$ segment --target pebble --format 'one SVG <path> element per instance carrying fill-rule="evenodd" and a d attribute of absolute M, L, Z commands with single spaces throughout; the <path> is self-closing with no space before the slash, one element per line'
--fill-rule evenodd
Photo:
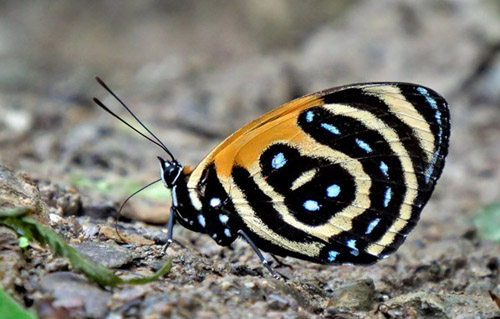
<path fill-rule="evenodd" d="M 58 272 L 49 274 L 42 278 L 39 283 L 42 292 L 54 299 L 54 303 L 61 307 L 75 308 L 83 308 L 88 317 L 101 318 L 106 314 L 108 308 L 107 304 L 111 297 L 111 293 L 103 290 L 88 282 L 83 276 L 68 272 Z"/>

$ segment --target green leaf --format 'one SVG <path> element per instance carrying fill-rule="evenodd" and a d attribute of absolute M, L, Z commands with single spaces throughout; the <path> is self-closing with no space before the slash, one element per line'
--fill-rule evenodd
<path fill-rule="evenodd" d="M 483 238 L 491 240 L 500 241 L 500 202 L 495 202 L 485 207 L 476 215 L 474 219 L 474 223 L 478 230 L 478 235 Z"/>
<path fill-rule="evenodd" d="M 170 258 L 163 267 L 151 276 L 138 278 L 123 279 L 115 275 L 113 271 L 105 267 L 87 259 L 74 248 L 68 244 L 56 233 L 50 229 L 41 225 L 35 220 L 26 216 L 26 212 L 31 210 L 16 209 L 16 211 L 0 212 L 0 225 L 4 225 L 16 231 L 20 236 L 24 236 L 30 241 L 38 241 L 41 245 L 50 247 L 54 254 L 68 258 L 74 270 L 82 273 L 90 279 L 102 286 L 113 287 L 124 284 L 144 284 L 156 280 L 170 270 L 172 263 Z"/>
<path fill-rule="evenodd" d="M 27 319 L 36 319 L 37 317 L 35 314 L 25 309 L 19 304 L 10 296 L 6 292 L 5 293 L 0 285 L 0 306 L 1 312 L 0 316 L 3 318 Z"/>
<path fill-rule="evenodd" d="M 19 238 L 19 247 L 25 249 L 23 248 L 27 248 L 29 246 L 29 242 L 28 238 L 27 238 L 23 236 L 22 236 L 20 237 Z"/>

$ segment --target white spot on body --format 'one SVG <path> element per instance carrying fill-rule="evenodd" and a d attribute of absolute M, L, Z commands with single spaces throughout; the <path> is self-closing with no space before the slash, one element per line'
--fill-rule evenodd
<path fill-rule="evenodd" d="M 220 222 L 224 224 L 226 224 L 228 222 L 229 218 L 228 216 L 224 214 L 220 214 L 219 217 Z"/>
<path fill-rule="evenodd" d="M 173 206 L 176 207 L 178 206 L 178 202 L 177 198 L 176 189 L 177 185 L 176 185 L 174 186 L 173 186 L 171 191 L 172 203 Z"/>
<path fill-rule="evenodd" d="M 339 254 L 339 252 L 331 250 L 330 252 L 329 250 L 328 257 L 328 261 L 331 262 L 335 261 L 336 258 Z"/>
<path fill-rule="evenodd" d="M 367 229 L 365 233 L 366 235 L 367 233 L 367 235 L 371 233 L 378 224 L 379 223 L 381 219 L 379 218 L 375 218 L 377 219 L 372 220 L 367 227 Z"/>
<path fill-rule="evenodd" d="M 191 225 L 193 225 L 194 221 L 193 223 L 193 220 L 190 220 L 189 223 Z"/>
<path fill-rule="evenodd" d="M 320 206 L 318 202 L 314 200 L 306 200 L 303 204 L 303 206 L 306 210 L 311 211 L 318 211 L 320 208 Z"/>
<path fill-rule="evenodd" d="M 225 228 L 224 231 L 224 233 L 227 237 L 231 237 L 231 233 L 229 229 L 227 228 Z"/>
<path fill-rule="evenodd" d="M 164 173 L 164 169 L 162 164 L 160 162 L 160 176 L 163 184 L 167 189 L 168 187 L 168 186 L 165 179 Z"/>
<path fill-rule="evenodd" d="M 327 196 L 331 198 L 336 197 L 339 195 L 341 190 L 339 185 L 335 184 L 331 184 L 327 189 Z"/>
<path fill-rule="evenodd" d="M 332 133 L 339 136 L 340 132 L 336 126 L 326 123 L 321 123 L 321 127 L 322 127 Z"/>
<path fill-rule="evenodd" d="M 214 233 L 212 236 L 213 239 L 216 239 L 217 238 L 217 234 Z"/>
<path fill-rule="evenodd" d="M 310 123 L 310 121 L 311 123 L 314 117 L 314 113 L 312 111 L 308 111 L 306 114 L 306 121 Z"/>
<path fill-rule="evenodd" d="M 274 156 L 271 162 L 271 164 L 274 169 L 278 169 L 283 167 L 286 164 L 287 160 L 282 152 L 280 152 Z"/>
<path fill-rule="evenodd" d="M 389 257 L 389 255 L 385 254 L 380 256 L 381 259 L 385 259 Z"/>
<path fill-rule="evenodd" d="M 211 199 L 209 204 L 211 205 L 209 206 L 215 207 L 213 208 L 220 206 L 221 202 L 221 200 L 219 198 L 215 197 Z"/>
<path fill-rule="evenodd" d="M 390 187 L 386 187 L 384 202 L 384 207 L 387 207 L 388 206 L 392 196 L 392 189 Z"/>
<path fill-rule="evenodd" d="M 364 141 L 360 139 L 356 138 L 355 140 L 359 147 L 364 150 L 364 151 L 368 153 L 372 152 L 372 148 Z"/>
<path fill-rule="evenodd" d="M 380 167 L 381 172 L 387 177 L 388 177 L 388 167 L 386 163 L 382 161 L 380 163 L 379 169 Z"/>
<path fill-rule="evenodd" d="M 206 222 L 205 217 L 201 214 L 199 214 L 198 217 L 198 221 L 200 225 L 204 228 L 205 228 L 206 224 Z"/>

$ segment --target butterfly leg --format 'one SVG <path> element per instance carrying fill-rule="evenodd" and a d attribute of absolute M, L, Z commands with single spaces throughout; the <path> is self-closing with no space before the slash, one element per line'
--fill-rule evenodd
<path fill-rule="evenodd" d="M 291 269 L 293 269 L 294 268 L 290 265 L 285 263 L 276 256 L 277 255 L 271 254 L 271 257 L 276 261 L 277 265 L 276 264 L 275 268 L 281 267 L 285 267 Z"/>
<path fill-rule="evenodd" d="M 166 244 L 163 246 L 162 251 L 163 254 L 166 254 L 166 252 L 169 246 L 172 244 L 173 240 L 173 229 L 175 222 L 175 210 L 172 206 L 170 213 L 168 221 L 167 229 L 168 233 L 167 232 L 168 235 Z"/>
<path fill-rule="evenodd" d="M 275 279 L 279 279 L 280 277 L 275 271 L 272 267 L 269 262 L 262 254 L 258 248 L 250 238 L 244 231 L 240 230 L 238 230 L 238 234 L 240 234 L 248 243 L 259 257 L 263 266 L 270 272 Z"/>

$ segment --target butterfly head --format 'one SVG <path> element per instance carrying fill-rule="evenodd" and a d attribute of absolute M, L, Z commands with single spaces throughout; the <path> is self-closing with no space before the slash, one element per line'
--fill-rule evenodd
<path fill-rule="evenodd" d="M 175 160 L 167 161 L 162 158 L 158 156 L 160 162 L 160 166 L 161 178 L 164 186 L 170 189 L 175 186 L 178 179 L 183 169 L 183 167 L 180 163 Z"/>

